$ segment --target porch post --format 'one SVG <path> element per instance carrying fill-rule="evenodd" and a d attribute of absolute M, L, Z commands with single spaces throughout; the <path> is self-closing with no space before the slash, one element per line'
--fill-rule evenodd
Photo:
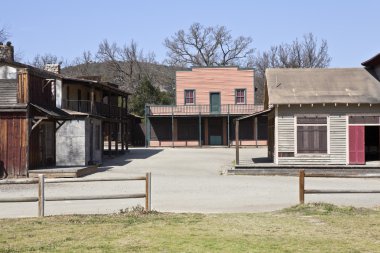
<path fill-rule="evenodd" d="M 236 154 L 236 165 L 239 165 L 239 120 L 235 120 L 235 138 Z"/>
<path fill-rule="evenodd" d="M 230 146 L 230 116 L 229 112 L 230 108 L 229 107 L 229 103 L 227 108 L 228 108 L 227 124 L 227 142 L 229 148 Z"/>
<path fill-rule="evenodd" d="M 115 146 L 115 152 L 117 156 L 118 154 L 118 143 L 119 133 L 120 123 L 118 122 L 114 125 L 116 125 L 116 131 Z"/>
<path fill-rule="evenodd" d="M 202 145 L 201 140 L 202 142 L 201 137 L 201 112 L 199 112 L 199 144 L 200 148 Z"/>
<path fill-rule="evenodd" d="M 145 148 L 149 147 L 148 146 L 148 128 L 147 113 L 147 106 L 146 104 L 144 109 L 145 123 Z"/>
<path fill-rule="evenodd" d="M 121 136 L 121 150 L 123 154 L 124 148 L 124 126 L 123 122 L 124 114 L 123 116 L 124 108 L 124 97 L 122 96 L 120 96 L 121 100 L 120 117 Z"/>
<path fill-rule="evenodd" d="M 111 132 L 111 123 L 109 120 L 108 125 L 108 152 L 110 157 L 111 155 L 111 146 L 112 142 L 111 144 L 112 139 Z"/>
<path fill-rule="evenodd" d="M 173 106 L 171 107 L 172 111 L 171 122 L 171 127 L 172 129 L 171 128 L 172 132 L 172 148 L 174 148 L 174 117 L 173 110 Z"/>
<path fill-rule="evenodd" d="M 90 103 L 90 107 L 91 107 L 90 109 L 90 113 L 93 114 L 94 114 L 94 87 L 91 87 L 90 100 L 91 98 Z"/>
<path fill-rule="evenodd" d="M 254 136 L 256 147 L 257 149 L 258 147 L 258 120 L 256 115 L 254 118 Z"/>

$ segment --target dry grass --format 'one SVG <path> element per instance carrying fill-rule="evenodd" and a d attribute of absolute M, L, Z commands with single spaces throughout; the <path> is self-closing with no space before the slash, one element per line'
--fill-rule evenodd
<path fill-rule="evenodd" d="M 380 210 L 344 208 L 326 204 L 311 204 L 290 208 L 279 212 L 252 214 L 177 214 L 128 212 L 112 215 L 60 216 L 43 218 L 13 219 L 0 220 L 0 252 L 155 252 L 380 252 Z"/>

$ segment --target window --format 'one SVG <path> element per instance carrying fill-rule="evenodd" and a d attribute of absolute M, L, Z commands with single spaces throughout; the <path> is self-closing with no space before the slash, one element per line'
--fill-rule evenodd
<path fill-rule="evenodd" d="M 185 104 L 195 104 L 195 90 L 185 90 Z"/>
<path fill-rule="evenodd" d="M 244 89 L 236 89 L 235 92 L 235 100 L 236 104 L 245 104 L 246 102 L 246 98 L 245 100 L 246 94 L 246 90 Z"/>
<path fill-rule="evenodd" d="M 328 143 L 327 145 L 328 140 L 327 135 L 327 117 L 316 117 L 308 116 L 306 117 L 297 117 L 297 153 L 316 153 L 327 154 L 328 150 L 327 149 Z"/>

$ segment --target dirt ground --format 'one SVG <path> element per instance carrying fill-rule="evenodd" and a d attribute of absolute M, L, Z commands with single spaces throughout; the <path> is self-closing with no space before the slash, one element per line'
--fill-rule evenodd
<path fill-rule="evenodd" d="M 158 149 L 132 148 L 128 154 L 112 159 L 106 159 L 103 166 L 98 173 L 86 177 L 93 178 L 112 178 L 143 175 L 147 172 L 152 172 L 152 209 L 163 212 L 188 212 L 211 213 L 251 212 L 273 211 L 298 204 L 298 177 L 268 176 L 237 176 L 225 175 L 224 171 L 233 166 L 235 149 L 231 148 L 176 148 Z M 104 182 L 57 184 L 46 184 L 46 196 L 63 196 L 126 193 L 144 193 L 144 181 L 138 182 Z M 49 215 L 57 214 L 112 213 L 131 206 L 144 205 L 144 198 L 135 200 L 106 200 L 47 202 L 45 213 Z M 321 189 L 365 189 L 380 190 L 380 179 L 338 179 L 306 178 L 306 188 Z M 333 194 L 329 195 L 306 195 L 306 202 L 327 202 L 342 205 L 350 205 L 360 207 L 371 207 L 380 206 L 380 194 Z M 14 217 L 37 216 L 37 203 L 1 203 L 0 208 L 0 217 Z M 1 185 L 0 190 L 1 196 L 37 196 L 37 185 L 23 185 L 7 186 Z M 248 159 L 252 157 L 265 157 L 267 150 L 263 148 L 246 148 L 241 150 L 241 159 Z"/>

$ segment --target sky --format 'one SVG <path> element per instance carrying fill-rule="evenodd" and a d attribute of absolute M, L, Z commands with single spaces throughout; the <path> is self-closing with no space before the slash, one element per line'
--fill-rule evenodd
<path fill-rule="evenodd" d="M 292 42 L 293 40 L 311 32 L 319 39 L 327 40 L 332 61 L 329 67 L 360 67 L 362 62 L 380 52 L 379 12 L 380 8 L 380 0 L 334 0 L 304 1 L 292 0 L 282 1 L 266 0 L 262 1 L 236 0 L 193 0 L 189 1 L 171 0 L 154 1 L 142 0 L 125 1 L 119 0 L 63 0 L 59 1 L 47 0 L 26 0 L 12 1 L 7 0 L 0 2 L 2 11 L 0 17 L 0 27 L 5 27 L 11 35 L 10 39 L 24 62 L 32 60 L 35 55 L 49 53 L 71 61 L 85 50 L 97 51 L 99 43 L 105 39 L 120 45 L 127 44 L 133 39 L 146 52 L 155 52 L 157 61 L 162 62 L 166 56 L 166 49 L 163 44 L 165 39 L 181 29 L 187 30 L 195 21 L 205 26 L 225 25 L 234 36 L 250 36 L 253 40 L 252 46 L 258 53 L 267 50 L 273 45 Z"/>

